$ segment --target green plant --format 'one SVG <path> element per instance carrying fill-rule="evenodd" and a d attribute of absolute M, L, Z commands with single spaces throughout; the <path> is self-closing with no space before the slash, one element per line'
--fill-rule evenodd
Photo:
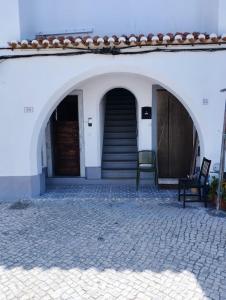
<path fill-rule="evenodd" d="M 209 191 L 209 197 L 211 198 L 215 197 L 216 193 L 217 195 L 217 190 L 219 181 L 217 177 L 216 179 L 215 175 L 213 178 L 212 176 L 212 180 L 210 184 Z M 226 202 L 226 181 L 223 181 L 222 186 L 222 200 Z"/>
<path fill-rule="evenodd" d="M 222 185 L 222 197 L 223 201 L 226 201 L 226 182 L 224 181 Z"/>
<path fill-rule="evenodd" d="M 216 179 L 215 175 L 213 178 L 212 176 L 212 180 L 210 184 L 209 191 L 209 195 L 211 198 L 215 196 L 217 192 L 218 183 L 219 181 L 217 177 Z"/>

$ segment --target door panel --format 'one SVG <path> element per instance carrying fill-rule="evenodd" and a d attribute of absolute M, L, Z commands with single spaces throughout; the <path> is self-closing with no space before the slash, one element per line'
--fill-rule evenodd
<path fill-rule="evenodd" d="M 192 157 L 193 141 L 193 123 L 188 113 L 182 104 L 174 97 L 171 94 L 169 97 L 169 177 L 174 178 L 183 177 L 190 173 L 191 161 Z"/>
<path fill-rule="evenodd" d="M 158 155 L 159 177 L 162 178 L 176 178 L 183 177 L 190 173 L 190 168 L 192 156 L 193 142 L 193 123 L 188 113 L 182 104 L 173 96 L 169 92 L 165 91 L 159 91 L 158 94 L 157 112 L 158 114 Z"/>
<path fill-rule="evenodd" d="M 158 159 L 159 177 L 163 178 L 167 178 L 169 175 L 169 130 L 168 117 L 169 107 L 168 94 L 164 91 L 159 91 L 158 94 L 157 113 L 157 117 L 158 139 Z"/>
<path fill-rule="evenodd" d="M 80 158 L 79 135 L 78 112 L 78 105 L 77 100 L 72 96 L 68 96 L 58 107 L 53 122 L 54 158 L 54 172 L 56 176 L 80 176 Z"/>

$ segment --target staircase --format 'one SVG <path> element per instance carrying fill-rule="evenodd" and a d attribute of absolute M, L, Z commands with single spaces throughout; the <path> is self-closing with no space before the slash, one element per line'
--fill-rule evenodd
<path fill-rule="evenodd" d="M 102 167 L 102 179 L 132 179 L 136 178 L 137 156 L 137 131 L 136 110 L 135 99 L 130 93 L 121 91 L 120 93 L 115 93 L 107 97 L 105 109 L 105 116 L 104 139 L 103 144 Z"/>

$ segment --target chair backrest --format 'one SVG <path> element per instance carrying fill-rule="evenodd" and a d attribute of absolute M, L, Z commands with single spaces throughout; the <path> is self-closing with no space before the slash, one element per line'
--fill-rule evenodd
<path fill-rule="evenodd" d="M 210 166 L 211 164 L 211 160 L 208 160 L 208 159 L 204 157 L 202 163 L 199 175 L 199 181 L 203 184 L 205 185 L 206 184 L 208 179 Z"/>
<path fill-rule="evenodd" d="M 156 158 L 155 157 L 155 151 L 151 150 L 143 150 L 138 152 L 138 164 L 151 164 L 155 165 Z"/>

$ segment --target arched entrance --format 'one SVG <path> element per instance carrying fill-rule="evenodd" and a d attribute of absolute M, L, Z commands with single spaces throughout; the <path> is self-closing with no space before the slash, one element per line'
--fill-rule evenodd
<path fill-rule="evenodd" d="M 123 178 L 130 179 L 136 177 L 137 153 L 137 123 L 136 102 L 136 98 L 129 90 L 122 88 L 115 88 L 106 93 L 103 100 L 105 115 L 102 154 L 102 179 L 119 179 Z"/>
<path fill-rule="evenodd" d="M 89 173 L 90 168 L 84 164 L 85 174 L 87 179 L 101 179 L 136 179 L 137 155 L 137 150 L 155 150 L 158 158 L 159 176 L 162 179 L 175 179 L 185 176 L 191 172 L 191 167 L 193 163 L 193 156 L 195 144 L 195 138 L 196 130 L 193 122 L 188 112 L 178 99 L 169 92 L 158 85 L 156 100 L 150 93 L 143 104 L 141 98 L 135 87 L 136 97 L 130 91 L 130 87 L 122 88 L 113 88 L 105 90 L 105 94 L 99 104 L 97 98 L 101 91 L 104 87 L 97 88 L 94 84 L 93 89 L 90 94 L 92 97 L 92 105 L 89 97 L 85 98 L 84 116 L 85 124 L 85 135 L 86 159 L 91 161 L 92 157 L 97 156 L 98 152 L 94 151 L 94 143 L 90 146 L 89 144 L 92 133 L 96 130 L 96 134 L 93 134 L 93 140 L 96 144 L 100 143 L 100 156 L 101 158 L 99 166 L 100 171 L 98 176 L 92 174 L 92 178 Z M 78 99 L 78 95 L 70 95 L 65 97 L 55 109 L 48 124 L 47 157 L 52 159 L 48 161 L 48 177 L 77 177 L 81 176 L 80 167 L 80 152 Z M 142 107 L 146 105 L 152 106 L 152 120 L 148 120 L 142 119 Z M 99 126 L 89 127 L 89 119 L 95 120 L 99 120 Z M 145 179 L 150 179 L 150 174 L 145 174 Z M 99 114 L 97 109 L 98 105 L 100 105 Z M 155 89 L 155 85 L 152 85 L 152 89 Z M 143 143 L 148 139 L 148 143 Z"/>
<path fill-rule="evenodd" d="M 153 106 L 151 99 L 151 92 L 155 84 L 158 82 L 144 76 L 128 74 L 108 73 L 108 75 L 104 74 L 87 79 L 82 83 L 76 85 L 72 85 L 66 89 L 67 93 L 71 93 L 73 87 L 82 92 L 84 96 L 84 122 L 84 151 L 85 155 L 84 166 L 84 176 L 88 179 L 96 179 L 103 178 L 103 170 L 108 168 L 110 162 L 106 162 L 105 167 L 104 165 L 103 144 L 104 140 L 99 138 L 101 134 L 99 123 L 103 122 L 100 116 L 99 111 L 100 100 L 103 94 L 117 86 L 124 87 L 129 91 L 131 90 L 137 101 L 136 105 L 138 130 L 137 146 L 139 150 L 146 150 L 152 148 L 157 151 L 157 148 L 153 148 L 153 137 L 151 137 L 151 133 L 153 125 L 153 119 L 148 125 L 147 121 L 141 119 L 141 107 L 148 105 Z M 196 117 L 194 117 L 195 111 L 188 104 L 189 98 L 180 96 L 173 92 L 172 95 L 176 95 L 179 102 L 185 103 L 186 110 L 192 117 L 198 125 L 198 129 L 201 139 L 201 153 L 203 154 L 204 149 L 202 135 L 199 124 Z M 51 98 L 48 102 L 48 108 L 50 101 L 55 106 L 66 94 L 65 89 L 61 88 L 64 92 Z M 131 159 L 132 161 L 126 163 L 133 163 L 133 166 L 130 165 L 130 174 L 135 165 L 135 160 Z M 93 126 L 89 127 L 88 121 L 91 116 L 93 122 Z M 162 88 L 166 88 L 168 90 L 167 86 L 163 85 Z M 114 172 L 118 171 L 116 166 Z M 144 141 L 149 137 L 148 142 Z M 124 76 L 123 80 L 120 79 Z M 128 178 L 134 178 L 134 174 L 133 177 Z"/>

